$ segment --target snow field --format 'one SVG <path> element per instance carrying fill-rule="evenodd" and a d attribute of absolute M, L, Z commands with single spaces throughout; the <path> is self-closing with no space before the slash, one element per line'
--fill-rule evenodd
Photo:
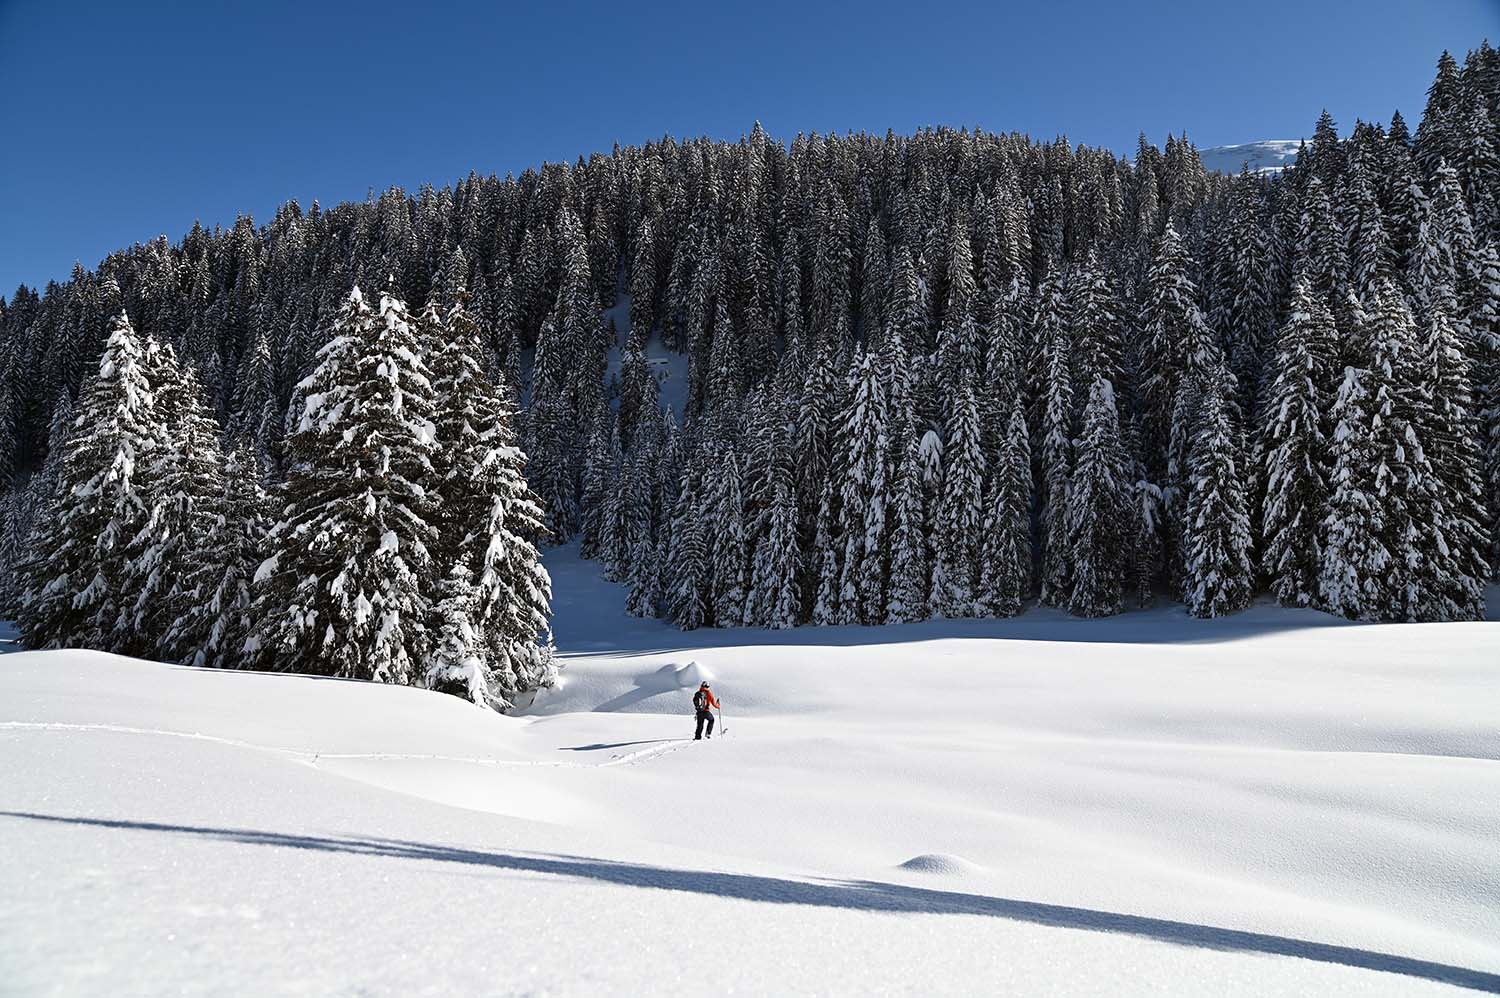
<path fill-rule="evenodd" d="M 1074 994 L 1417 994 L 1500 989 L 1500 835 L 1499 624 L 1361 626 L 1260 606 L 1227 621 L 1191 621 L 1178 606 L 1086 623 L 1037 610 L 1011 621 L 934 622 L 904 627 L 682 632 L 622 615 L 622 595 L 566 549 L 551 554 L 565 683 L 511 718 L 415 689 L 277 675 L 193 670 L 82 652 L 17 654 L 0 662 L 0 844 L 0 922 L 0 982 L 13 994 L 299 993 Z M 692 744 L 689 694 L 702 675 L 724 701 L 728 736 Z"/>

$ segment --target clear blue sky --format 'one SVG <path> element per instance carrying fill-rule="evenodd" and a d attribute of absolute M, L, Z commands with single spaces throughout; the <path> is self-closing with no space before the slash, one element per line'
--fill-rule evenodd
<path fill-rule="evenodd" d="M 76 258 L 92 268 L 107 251 L 165 233 L 175 240 L 197 220 L 228 225 L 240 211 L 264 220 L 286 199 L 361 200 L 369 188 L 450 182 L 472 170 L 500 173 L 670 134 L 734 139 L 759 118 L 774 137 L 791 138 L 798 130 L 904 132 L 929 124 L 980 125 L 1130 151 L 1142 128 L 1157 142 L 1184 129 L 1199 146 L 1306 135 L 1324 105 L 1346 130 L 1356 117 L 1385 121 L 1397 106 L 1415 127 L 1439 51 L 1470 49 L 1487 35 L 1500 42 L 1500 0 L 1247 0 L 1241 3 L 1068 0 L 923 3 L 889 0 L 670 4 L 647 0 L 488 2 L 199 2 L 0 0 L 0 293 L 66 276 Z"/>

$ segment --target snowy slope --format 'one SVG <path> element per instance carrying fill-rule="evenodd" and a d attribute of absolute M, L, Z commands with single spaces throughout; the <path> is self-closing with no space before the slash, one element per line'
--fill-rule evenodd
<path fill-rule="evenodd" d="M 622 614 L 623 595 L 568 549 L 550 554 L 567 682 L 513 718 L 422 691 L 302 677 L 199 671 L 78 652 L 0 656 L 0 975 L 0 993 L 775 994 L 1171 993 L 1420 994 L 1500 989 L 1500 709 L 1500 624 L 1372 627 L 1261 606 L 1228 621 L 1192 621 L 1172 607 L 1091 623 L 1034 611 L 1012 622 L 937 622 L 902 627 L 682 633 Z M 728 734 L 707 744 L 686 743 L 688 691 L 707 675 L 725 703 Z"/>
<path fill-rule="evenodd" d="M 1199 151 L 1200 160 L 1207 171 L 1234 174 L 1239 174 L 1243 165 L 1247 165 L 1250 173 L 1275 173 L 1291 166 L 1296 160 L 1302 140 L 1288 140 L 1270 140 L 1234 145 L 1215 147 Z"/>

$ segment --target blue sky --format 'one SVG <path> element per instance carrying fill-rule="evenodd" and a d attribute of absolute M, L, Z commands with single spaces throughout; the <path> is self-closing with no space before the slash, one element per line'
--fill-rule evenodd
<path fill-rule="evenodd" d="M 175 240 L 197 220 L 228 225 L 240 211 L 264 220 L 285 200 L 361 200 L 369 188 L 451 182 L 471 170 L 504 173 L 663 135 L 737 138 L 758 118 L 776 138 L 805 131 L 910 130 L 930 124 L 976 125 L 1129 150 L 1142 129 L 1156 142 L 1184 130 L 1200 146 L 1305 135 L 1325 105 L 1345 129 L 1357 117 L 1385 121 L 1398 106 L 1415 128 L 1440 50 L 1462 52 L 1487 35 L 1500 42 L 1500 0 L 1252 0 L 1242 3 L 1075 0 L 933 4 L 868 0 L 856 3 L 767 0 L 744 4 L 534 1 L 522 4 L 427 2 L 71 2 L 0 0 L 0 294 L 68 275 L 75 258 L 92 267 L 107 251 L 165 233 Z"/>

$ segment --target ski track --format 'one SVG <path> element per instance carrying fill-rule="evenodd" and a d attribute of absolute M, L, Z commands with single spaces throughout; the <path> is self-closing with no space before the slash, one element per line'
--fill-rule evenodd
<path fill-rule="evenodd" d="M 96 732 L 172 737 L 203 741 L 293 757 L 313 766 L 321 759 L 344 760 L 437 761 L 476 765 L 574 769 L 602 769 L 633 764 L 674 752 L 693 739 L 680 739 L 617 756 L 600 763 L 576 763 L 557 760 L 504 760 L 491 757 L 463 757 L 435 754 L 411 753 L 325 753 L 311 749 L 264 745 L 242 740 L 191 732 L 91 723 L 2 721 L 0 730 Z"/>

